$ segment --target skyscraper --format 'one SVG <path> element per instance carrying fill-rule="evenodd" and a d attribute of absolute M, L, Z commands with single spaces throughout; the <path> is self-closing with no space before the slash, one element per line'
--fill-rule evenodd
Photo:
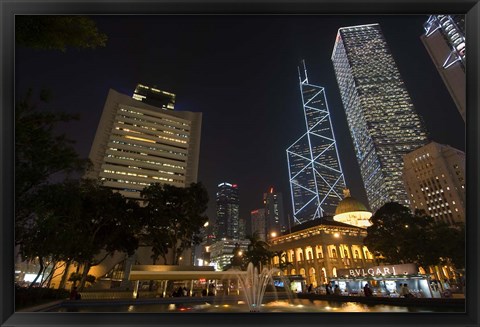
<path fill-rule="evenodd" d="M 395 201 L 408 206 L 408 197 L 404 187 L 402 178 L 403 156 L 427 143 L 427 134 L 420 117 L 416 112 L 396 64 L 378 24 L 343 27 L 338 30 L 332 56 L 333 64 L 357 159 L 371 209 L 375 211 L 388 201 Z"/>
<path fill-rule="evenodd" d="M 300 89 L 307 131 L 287 149 L 287 156 L 294 217 L 294 223 L 298 224 L 327 215 L 332 215 L 335 211 L 336 206 L 342 198 L 342 191 L 345 186 L 345 182 L 338 155 L 324 88 L 309 83 L 305 65 L 303 61 L 303 69 L 299 69 Z"/>
<path fill-rule="evenodd" d="M 180 187 L 184 187 L 197 180 L 198 163 L 202 114 L 192 112 L 167 110 L 139 101 L 110 89 L 108 94 L 89 156 L 94 168 L 86 176 L 93 178 L 97 178 L 103 181 L 105 186 L 112 188 L 129 198 L 140 199 L 140 193 L 144 188 L 152 183 L 164 183 Z"/>
<path fill-rule="evenodd" d="M 282 193 L 278 192 L 275 192 L 272 186 L 269 191 L 263 195 L 265 207 L 266 235 L 271 236 L 273 232 L 276 235 L 280 235 L 280 233 L 285 232 L 287 228 L 285 219 L 284 214 Z"/>
<path fill-rule="evenodd" d="M 265 209 L 263 208 L 258 208 L 260 209 L 252 210 L 251 213 L 251 235 L 257 233 L 260 239 L 264 241 L 266 241 L 266 228 Z"/>
<path fill-rule="evenodd" d="M 217 207 L 216 214 L 215 235 L 216 241 L 224 239 L 239 240 L 239 192 L 237 184 L 223 183 L 218 184 L 218 189 L 216 195 L 216 203 Z"/>
<path fill-rule="evenodd" d="M 432 142 L 404 156 L 404 172 L 403 176 L 406 188 L 410 198 L 410 206 L 412 210 L 418 209 L 422 209 L 438 222 L 444 222 L 450 224 L 458 222 L 465 222 L 465 206 L 466 202 L 465 177 L 465 153 L 450 146 Z"/>
<path fill-rule="evenodd" d="M 466 116 L 466 87 L 465 64 L 466 57 L 465 30 L 465 15 L 431 15 L 424 25 L 425 34 L 420 37 L 456 105 L 458 110 L 465 122 Z"/>

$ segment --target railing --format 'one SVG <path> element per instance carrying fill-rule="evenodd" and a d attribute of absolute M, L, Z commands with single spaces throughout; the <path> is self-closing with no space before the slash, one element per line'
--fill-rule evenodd
<path fill-rule="evenodd" d="M 89 300 L 110 299 L 129 299 L 133 298 L 133 292 L 131 291 L 88 291 L 86 292 L 79 292 L 82 300 Z M 141 296 L 142 292 L 140 292 Z M 148 293 L 150 292 L 146 292 L 144 293 Z"/>

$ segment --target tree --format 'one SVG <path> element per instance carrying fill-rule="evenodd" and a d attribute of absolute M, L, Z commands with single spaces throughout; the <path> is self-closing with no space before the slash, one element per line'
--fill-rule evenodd
<path fill-rule="evenodd" d="M 101 185 L 98 181 L 85 179 L 80 181 L 79 190 L 79 195 L 81 203 L 80 210 L 77 214 L 74 219 L 76 223 L 76 234 L 74 238 L 80 248 L 79 252 L 75 255 L 76 261 L 83 264 L 83 270 L 82 279 L 80 283 L 80 290 L 84 287 L 90 268 L 101 263 L 106 258 L 113 255 L 117 252 L 123 252 L 131 256 L 139 246 L 137 235 L 141 226 L 138 217 L 138 204 L 134 201 L 128 201 L 121 194 Z"/>
<path fill-rule="evenodd" d="M 232 251 L 233 256 L 230 259 L 230 263 L 223 267 L 223 270 L 226 271 L 232 269 L 244 269 L 245 267 L 243 252 L 239 244 L 237 243 L 236 243 L 233 250 Z"/>
<path fill-rule="evenodd" d="M 465 247 L 465 240 L 462 232 L 461 227 L 457 228 L 444 224 L 437 223 L 423 211 L 418 210 L 413 213 L 406 207 L 395 202 L 390 202 L 381 207 L 371 218 L 372 226 L 367 228 L 367 236 L 364 240 L 364 243 L 374 255 L 382 261 L 394 264 L 397 263 L 415 263 L 420 266 L 427 266 L 441 264 L 447 257 L 452 261 L 461 263 Z"/>
<path fill-rule="evenodd" d="M 69 140 L 64 134 L 55 134 L 55 127 L 62 122 L 68 122 L 79 117 L 73 115 L 57 112 L 48 111 L 43 108 L 39 108 L 38 105 L 44 105 L 48 103 L 50 96 L 49 91 L 41 90 L 38 102 L 33 100 L 33 91 L 29 90 L 24 98 L 18 100 L 16 104 L 15 117 L 15 212 L 16 243 L 22 242 L 24 229 L 33 212 L 33 205 L 39 201 L 35 200 L 39 195 L 38 189 L 47 183 L 52 176 L 56 174 L 83 170 L 87 165 L 88 161 L 79 158 L 73 147 L 73 141 Z"/>
<path fill-rule="evenodd" d="M 83 16 L 39 15 L 17 15 L 15 22 L 15 37 L 17 45 L 29 47 L 34 49 L 57 50 L 65 52 L 67 47 L 84 48 L 91 48 L 102 47 L 106 46 L 107 36 L 99 32 L 95 23 L 91 18 Z"/>
<path fill-rule="evenodd" d="M 431 251 L 432 256 L 439 258 L 439 264 L 446 265 L 452 265 L 459 269 L 465 268 L 465 251 L 466 247 L 465 238 L 465 223 L 457 223 L 453 225 L 449 225 L 445 223 L 440 223 L 435 226 L 435 230 L 432 242 L 437 246 Z"/>
<path fill-rule="evenodd" d="M 272 254 L 273 257 L 278 256 L 279 260 L 279 266 L 278 268 L 282 271 L 286 270 L 287 269 L 291 266 L 293 265 L 293 263 L 288 261 L 288 256 L 286 252 L 287 251 L 281 250 L 279 251 L 277 251 Z"/>
<path fill-rule="evenodd" d="M 207 216 L 203 213 L 206 211 L 208 202 L 208 194 L 204 186 L 200 183 L 192 183 L 189 187 L 181 188 L 166 184 L 154 183 L 144 189 L 141 194 L 147 204 L 143 211 L 143 223 L 142 238 L 145 244 L 152 247 L 153 254 L 152 259 L 156 260 L 160 256 L 164 258 L 165 264 L 169 264 L 167 253 L 171 250 L 171 264 L 177 265 L 182 254 L 186 249 L 191 248 L 193 244 L 199 244 L 201 240 L 200 233 L 202 228 L 208 220 Z"/>
<path fill-rule="evenodd" d="M 137 217 L 138 204 L 133 201 L 127 201 L 122 195 L 107 188 L 95 180 L 69 180 L 58 184 L 46 185 L 40 189 L 41 196 L 37 197 L 35 204 L 35 214 L 26 228 L 25 236 L 21 245 L 22 253 L 26 258 L 39 257 L 41 266 L 46 257 L 58 261 L 62 260 L 68 263 L 75 261 L 83 266 L 82 277 L 80 281 L 80 290 L 84 287 L 90 268 L 101 263 L 104 259 L 118 251 L 133 254 L 138 246 L 137 234 L 140 226 Z"/>
<path fill-rule="evenodd" d="M 65 183 L 43 185 L 38 188 L 36 197 L 33 197 L 30 207 L 33 212 L 28 219 L 25 220 L 22 226 L 22 236 L 17 242 L 20 246 L 20 253 L 25 260 L 33 261 L 37 261 L 40 267 L 37 276 L 31 284 L 32 286 L 48 267 L 48 263 L 52 263 L 53 270 L 60 261 L 70 262 L 72 257 L 76 254 L 79 249 L 73 238 L 76 232 L 75 227 L 70 218 L 72 213 L 78 205 L 78 195 L 74 183 L 70 182 L 63 182 Z"/>
<path fill-rule="evenodd" d="M 261 239 L 258 232 L 255 232 L 254 234 L 247 237 L 250 242 L 244 256 L 244 268 L 245 270 L 250 261 L 260 272 L 262 265 L 268 264 L 273 254 L 269 249 L 269 244 Z"/>

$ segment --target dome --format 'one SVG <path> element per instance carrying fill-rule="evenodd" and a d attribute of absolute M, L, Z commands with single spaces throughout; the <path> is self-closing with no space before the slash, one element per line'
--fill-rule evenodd
<path fill-rule="evenodd" d="M 350 192 L 347 188 L 344 192 L 345 198 L 341 201 L 339 203 L 336 209 L 335 214 L 335 215 L 339 215 L 344 213 L 353 212 L 365 211 L 368 212 L 368 209 L 361 202 L 350 196 Z"/>

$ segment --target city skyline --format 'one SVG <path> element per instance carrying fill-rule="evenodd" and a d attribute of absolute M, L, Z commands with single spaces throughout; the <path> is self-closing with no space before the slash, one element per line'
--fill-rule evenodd
<path fill-rule="evenodd" d="M 82 120 L 65 127 L 77 142 L 77 150 L 84 158 L 90 147 L 107 90 L 112 88 L 131 96 L 135 84 L 155 85 L 163 90 L 177 94 L 176 107 L 182 110 L 204 112 L 198 180 L 206 184 L 210 195 L 209 217 L 214 218 L 214 190 L 219 181 L 228 180 L 240 186 L 240 217 L 248 219 L 250 211 L 260 206 L 263 191 L 273 186 L 285 195 L 290 194 L 288 186 L 288 173 L 284 149 L 300 134 L 304 124 L 301 113 L 302 107 L 298 95 L 296 68 L 302 58 L 309 64 L 309 76 L 327 89 L 333 123 L 339 146 L 339 154 L 344 170 L 346 181 L 354 196 L 365 202 L 366 198 L 359 180 L 358 168 L 351 164 L 353 150 L 342 114 L 343 110 L 329 57 L 333 48 L 336 32 L 342 26 L 380 21 L 388 42 L 418 110 L 424 118 L 435 141 L 464 150 L 464 125 L 457 111 L 420 40 L 424 23 L 429 17 L 425 15 L 413 17 L 356 16 L 348 18 L 322 17 L 230 17 L 163 17 L 161 23 L 153 17 L 94 17 L 100 30 L 110 36 L 106 48 L 89 51 L 68 50 L 65 54 L 24 49 L 17 50 L 17 95 L 21 95 L 30 86 L 51 88 L 54 96 L 53 107 L 82 114 Z M 146 37 L 136 38 L 142 31 L 155 27 L 159 29 L 170 24 L 181 27 L 161 51 L 151 46 Z M 398 51 L 406 44 L 417 44 L 412 49 L 419 59 L 411 63 L 408 55 Z M 281 36 L 288 41 L 288 51 L 278 52 L 279 46 L 285 43 Z M 299 36 L 295 32 L 301 29 L 312 30 L 311 34 Z M 284 198 L 287 216 L 291 213 L 291 204 Z M 190 49 L 198 54 L 197 62 L 192 62 Z M 329 32 L 321 36 L 313 32 L 322 28 Z M 319 38 L 318 42 L 304 42 L 313 35 Z M 404 23 L 401 35 L 396 31 L 399 23 Z M 227 28 L 229 36 L 218 31 L 222 27 Z M 99 74 L 93 81 L 89 74 L 94 71 Z M 215 44 L 220 41 L 226 44 L 214 50 Z M 128 58 L 133 64 L 125 66 L 122 62 Z M 249 23 L 245 30 L 243 25 L 246 19 Z M 70 83 L 63 83 L 67 75 Z M 423 67 L 428 73 L 420 73 Z M 125 42 L 130 42 L 126 49 Z"/>

